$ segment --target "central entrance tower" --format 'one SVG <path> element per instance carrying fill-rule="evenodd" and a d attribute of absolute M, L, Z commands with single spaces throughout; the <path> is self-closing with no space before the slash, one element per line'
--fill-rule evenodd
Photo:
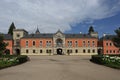
<path fill-rule="evenodd" d="M 53 36 L 54 50 L 54 54 L 61 55 L 65 54 L 65 36 L 59 29 Z"/>

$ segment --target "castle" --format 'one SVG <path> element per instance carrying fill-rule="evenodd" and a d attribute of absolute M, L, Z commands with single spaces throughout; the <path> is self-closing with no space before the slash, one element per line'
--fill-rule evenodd
<path fill-rule="evenodd" d="M 99 40 L 98 35 L 98 33 L 96 32 L 90 32 L 87 34 L 81 34 L 83 33 L 75 34 L 69 34 L 63 33 L 59 30 L 55 33 L 40 33 L 39 29 L 38 28 L 34 34 L 29 34 L 26 30 L 22 29 L 14 29 L 13 32 L 13 36 L 12 36 L 8 34 L 4 34 L 4 42 L 8 43 L 7 49 L 10 53 L 12 56 L 12 54 L 25 55 L 85 55 L 102 54 L 120 54 L 119 48 L 115 47 L 112 41 L 111 42 L 112 35 L 105 35 L 101 38 Z"/>

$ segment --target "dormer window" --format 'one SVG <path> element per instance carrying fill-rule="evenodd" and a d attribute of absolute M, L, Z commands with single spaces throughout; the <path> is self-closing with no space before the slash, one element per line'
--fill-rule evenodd
<path fill-rule="evenodd" d="M 17 34 L 17 37 L 20 37 L 20 34 Z"/>

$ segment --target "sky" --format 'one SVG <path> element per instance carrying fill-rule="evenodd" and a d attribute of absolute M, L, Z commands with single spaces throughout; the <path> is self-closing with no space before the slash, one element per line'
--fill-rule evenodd
<path fill-rule="evenodd" d="M 78 33 L 82 32 L 83 33 L 87 33 L 90 25 L 91 27 L 91 24 L 94 28 L 94 30 L 98 32 L 100 36 L 104 33 L 109 34 L 115 34 L 114 31 L 116 29 L 119 27 L 120 27 L 120 0 L 0 0 L 0 32 L 5 33 L 7 33 L 10 25 L 13 21 L 17 29 L 24 29 L 28 31 L 30 33 L 34 33 L 37 28 L 38 27 L 41 33 L 54 33 L 58 31 L 59 28 L 63 33 Z"/>

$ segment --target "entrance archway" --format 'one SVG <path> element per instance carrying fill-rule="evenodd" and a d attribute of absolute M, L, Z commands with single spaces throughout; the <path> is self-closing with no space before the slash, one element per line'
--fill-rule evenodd
<path fill-rule="evenodd" d="M 98 54 L 102 54 L 102 49 L 98 49 Z"/>
<path fill-rule="evenodd" d="M 19 55 L 20 55 L 20 49 L 16 49 L 16 54 Z"/>
<path fill-rule="evenodd" d="M 60 48 L 57 49 L 57 54 L 60 55 L 62 55 L 62 49 Z"/>

